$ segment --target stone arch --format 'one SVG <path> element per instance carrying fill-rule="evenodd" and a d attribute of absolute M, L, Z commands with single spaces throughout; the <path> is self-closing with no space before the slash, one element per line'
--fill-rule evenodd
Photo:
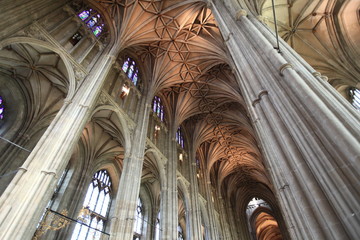
<path fill-rule="evenodd" d="M 73 66 L 63 52 L 59 50 L 59 48 L 47 42 L 40 40 L 32 38 L 26 37 L 11 37 L 0 41 L 0 49 L 2 49 L 12 44 L 32 44 L 49 50 L 57 54 L 63 62 L 66 68 L 68 81 L 69 83 L 67 94 L 67 96 L 64 101 L 69 101 L 74 95 L 76 88 L 76 84 L 74 68 Z"/>
<path fill-rule="evenodd" d="M 181 199 L 185 204 L 185 212 L 186 228 L 184 229 L 182 225 L 183 230 L 187 230 L 185 232 L 185 237 L 188 236 L 190 236 L 190 228 L 194 228 L 194 224 L 191 224 L 190 220 L 190 216 L 189 212 L 190 208 L 190 196 L 189 191 L 187 185 L 183 179 L 179 177 L 177 178 L 178 194 L 178 198 L 183 198 Z M 180 220 L 182 220 L 178 218 L 180 217 L 177 218 Z M 179 223 L 181 226 L 180 222 Z"/>

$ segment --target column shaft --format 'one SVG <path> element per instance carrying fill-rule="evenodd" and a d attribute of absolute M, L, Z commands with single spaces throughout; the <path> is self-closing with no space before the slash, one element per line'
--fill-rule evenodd
<path fill-rule="evenodd" d="M 75 96 L 63 105 L 56 117 L 43 135 L 29 156 L 3 194 L 0 199 L 0 239 L 31 239 L 41 215 L 51 197 L 58 178 L 65 168 L 71 155 L 73 148 L 77 142 L 90 114 L 112 62 L 112 57 L 108 55 L 103 55 L 99 60 L 88 77 L 83 82 L 79 88 Z"/>
<path fill-rule="evenodd" d="M 239 82 L 257 131 L 270 172 L 282 210 L 293 238 L 302 239 L 308 238 L 317 239 L 356 239 L 360 237 L 359 222 L 359 196 L 359 166 L 360 144 L 359 114 L 347 103 L 325 82 L 319 78 L 314 76 L 309 67 L 288 47 L 281 55 L 277 52 L 266 38 L 258 29 L 243 13 L 238 16 L 238 22 L 234 18 L 220 1 L 215 2 L 213 12 L 219 23 L 219 27 L 223 34 L 232 57 L 238 73 Z"/>

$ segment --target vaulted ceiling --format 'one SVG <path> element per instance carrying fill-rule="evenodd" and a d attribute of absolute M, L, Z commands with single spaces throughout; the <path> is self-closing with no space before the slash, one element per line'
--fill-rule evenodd
<path fill-rule="evenodd" d="M 99 9 L 108 13 L 113 19 L 114 28 L 118 29 L 118 43 L 124 51 L 134 54 L 136 58 L 141 60 L 143 66 L 142 77 L 146 90 L 152 95 L 160 95 L 165 102 L 170 131 L 174 134 L 178 126 L 182 124 L 188 142 L 197 153 L 207 179 L 212 181 L 215 187 L 224 194 L 231 196 L 236 194 L 236 189 L 249 183 L 263 183 L 269 185 L 262 162 L 261 154 L 257 146 L 254 134 L 238 84 L 230 67 L 227 52 L 221 35 L 211 11 L 204 2 L 175 0 L 171 1 L 150 0 L 128 1 L 111 1 L 97 0 Z"/>
<path fill-rule="evenodd" d="M 162 97 L 165 103 L 170 130 L 173 134 L 181 123 L 184 128 L 189 142 L 197 152 L 208 179 L 212 181 L 222 194 L 234 199 L 238 196 L 238 190 L 259 185 L 266 186 L 271 189 L 262 161 L 252 126 L 246 112 L 246 108 L 237 82 L 233 74 L 230 61 L 215 19 L 205 2 L 189 0 L 95 0 L 91 2 L 104 14 L 110 16 L 110 24 L 115 31 L 117 43 L 122 50 L 132 54 L 141 61 L 144 88 L 151 96 L 158 95 Z M 360 40 L 359 29 L 359 2 L 355 0 L 344 1 L 328 0 L 277 0 L 276 7 L 280 36 L 321 73 L 327 75 L 334 86 L 345 88 L 359 84 L 360 69 L 359 64 L 359 47 Z M 248 9 L 270 27 L 274 26 L 272 15 L 271 0 L 232 0 L 235 4 Z"/>
<path fill-rule="evenodd" d="M 328 77 L 330 83 L 346 97 L 345 90 L 349 87 L 355 87 L 360 88 L 360 4 L 358 0 L 276 0 L 275 7 L 279 35 L 292 47 L 312 66 L 322 74 Z M 274 21 L 271 0 L 258 0 L 253 2 L 252 8 L 255 14 L 261 16 L 264 23 L 274 29 Z"/>

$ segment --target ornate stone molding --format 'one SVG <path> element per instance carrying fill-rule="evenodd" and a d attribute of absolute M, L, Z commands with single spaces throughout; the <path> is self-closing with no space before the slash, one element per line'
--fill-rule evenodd
<path fill-rule="evenodd" d="M 283 71 L 288 68 L 289 68 L 293 69 L 293 65 L 289 63 L 285 63 L 287 64 L 283 64 L 279 69 L 281 77 L 282 75 L 283 77 Z"/>
<path fill-rule="evenodd" d="M 238 22 L 241 18 L 242 17 L 246 17 L 247 15 L 248 14 L 246 10 L 243 9 L 239 10 L 236 14 L 236 19 Z"/>

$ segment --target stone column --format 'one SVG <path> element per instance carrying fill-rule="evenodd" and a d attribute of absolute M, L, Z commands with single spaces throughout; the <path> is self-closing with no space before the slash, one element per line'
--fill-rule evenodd
<path fill-rule="evenodd" d="M 144 157 L 146 139 L 149 119 L 150 107 L 149 101 L 146 100 L 144 96 L 138 110 L 137 124 L 131 146 L 126 146 L 127 150 L 126 157 L 125 155 L 123 170 L 121 176 L 116 199 L 116 204 L 110 230 L 110 240 L 129 240 L 133 239 L 133 231 L 135 220 L 135 212 L 137 205 L 137 200 L 139 196 L 140 187 Z"/>
<path fill-rule="evenodd" d="M 189 216 L 190 221 L 188 225 L 190 228 L 190 235 L 187 239 L 202 239 L 201 228 L 201 212 L 199 202 L 199 194 L 198 196 L 199 191 L 198 187 L 197 170 L 196 160 L 195 153 L 194 151 L 190 151 L 190 162 L 189 166 L 190 186 L 190 212 L 189 210 L 190 218 Z"/>
<path fill-rule="evenodd" d="M 0 199 L 0 239 L 17 239 L 22 240 L 31 239 L 34 233 L 39 220 L 46 206 L 52 195 L 58 179 L 64 170 L 71 156 L 73 149 L 77 142 L 94 106 L 108 71 L 113 63 L 114 57 L 110 55 L 108 49 L 100 58 L 94 67 L 92 71 L 79 87 L 75 96 L 71 99 L 66 99 L 64 104 L 29 156 L 3 194 Z"/>
<path fill-rule="evenodd" d="M 242 10 L 237 6 L 226 8 L 221 1 L 214 1 L 212 9 L 231 55 L 237 72 L 239 83 L 260 142 L 265 160 L 265 165 L 269 170 L 291 238 L 296 239 L 360 239 L 359 219 L 360 199 L 359 187 L 360 125 L 360 118 L 358 113 L 334 90 L 316 74 L 309 67 L 292 49 L 285 47 L 280 55 L 274 48 L 269 40 L 273 36 L 261 34 L 259 27 L 248 19 L 246 11 Z"/>
<path fill-rule="evenodd" d="M 168 160 L 166 166 L 166 186 L 165 191 L 161 193 L 162 202 L 161 215 L 160 223 L 162 232 L 160 234 L 161 239 L 167 240 L 177 239 L 178 213 L 178 199 L 177 182 L 177 178 L 176 174 L 178 157 L 177 150 L 177 143 L 174 137 L 177 130 L 171 132 L 168 138 L 170 138 L 169 145 L 169 149 Z"/>
<path fill-rule="evenodd" d="M 225 202 L 223 198 L 221 197 L 217 200 L 219 201 L 219 205 L 220 209 L 219 208 L 220 222 L 222 229 L 223 240 L 224 239 L 232 239 L 231 237 L 230 226 L 228 222 L 229 219 L 230 221 L 230 218 L 227 213 L 226 210 L 225 205 L 224 207 Z"/>
<path fill-rule="evenodd" d="M 213 199 L 210 180 L 208 180 L 205 186 L 206 193 L 207 207 L 209 219 L 209 227 L 208 225 L 209 232 L 209 236 L 206 237 L 209 237 L 205 240 L 215 240 L 219 239 L 218 237 L 219 233 L 218 235 L 216 220 L 215 221 L 216 216 L 215 211 Z"/>

